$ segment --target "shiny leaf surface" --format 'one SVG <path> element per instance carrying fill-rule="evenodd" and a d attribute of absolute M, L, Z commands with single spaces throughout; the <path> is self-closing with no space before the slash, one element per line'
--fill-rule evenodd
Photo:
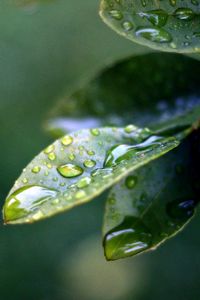
<path fill-rule="evenodd" d="M 156 136 L 146 128 L 140 129 L 132 125 L 122 128 L 96 128 L 89 130 L 82 130 L 63 137 L 48 147 L 33 160 L 25 169 L 15 184 L 6 200 L 3 211 L 4 217 L 6 223 L 19 223 L 36 221 L 50 216 L 91 200 L 132 171 L 142 166 L 164 154 L 178 146 L 179 142 L 173 137 L 168 137 Z"/>
<path fill-rule="evenodd" d="M 189 221 L 193 216 L 196 206 L 199 201 L 199 191 L 195 188 L 199 183 L 199 178 L 195 175 L 195 168 L 199 163 L 199 159 L 192 150 L 191 143 L 191 138 L 188 138 L 181 146 L 159 159 L 130 174 L 111 190 L 106 204 L 106 208 L 103 232 L 104 236 L 104 245 L 106 258 L 109 260 L 114 260 L 138 254 L 145 251 L 154 249 L 166 240 L 178 233 Z"/>
<path fill-rule="evenodd" d="M 178 0 L 174 1 L 167 0 L 163 1 L 155 0 L 151 1 L 135 0 L 121 0 L 117 1 L 113 0 L 102 0 L 101 3 L 100 14 L 106 24 L 120 34 L 129 39 L 140 44 L 148 46 L 155 49 L 173 52 L 192 53 L 199 52 L 200 48 L 200 42 L 199 38 L 200 34 L 200 5 L 199 1 Z"/>

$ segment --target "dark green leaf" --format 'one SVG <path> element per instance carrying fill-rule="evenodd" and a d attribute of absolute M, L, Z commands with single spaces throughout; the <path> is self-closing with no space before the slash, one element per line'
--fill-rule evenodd
<path fill-rule="evenodd" d="M 19 223 L 36 221 L 50 216 L 91 200 L 132 171 L 159 157 L 177 146 L 180 143 L 175 138 L 171 137 L 164 138 L 153 135 L 148 129 L 139 129 L 132 125 L 122 128 L 103 128 L 79 131 L 64 137 L 48 147 L 31 162 L 23 172 L 15 184 L 7 198 L 4 208 L 4 218 L 6 223 Z"/>
<path fill-rule="evenodd" d="M 178 54 L 151 54 L 140 57 L 133 57 L 122 61 L 104 71 L 87 85 L 71 95 L 61 100 L 51 113 L 47 125 L 47 129 L 56 136 L 61 136 L 67 132 L 83 128 L 106 125 L 113 125 L 122 126 L 126 123 L 133 123 L 139 126 L 150 126 L 151 124 L 164 122 L 163 127 L 167 126 L 166 121 L 186 113 L 195 106 L 200 105 L 200 63 L 191 59 L 179 55 Z"/>
<path fill-rule="evenodd" d="M 163 1 L 157 0 L 144 0 L 121 0 L 117 1 L 113 0 L 102 0 L 101 5 L 100 14 L 106 24 L 114 30 L 125 37 L 133 41 L 150 47 L 156 49 L 173 52 L 191 53 L 200 52 L 200 6 L 199 1 L 178 0 L 174 1 L 167 0 Z"/>
<path fill-rule="evenodd" d="M 104 236 L 104 245 L 106 258 L 109 260 L 114 260 L 134 255 L 149 250 L 154 249 L 167 239 L 173 236 L 181 230 L 188 222 L 194 214 L 196 204 L 199 200 L 199 191 L 194 188 L 200 182 L 194 167 L 199 165 L 199 158 L 192 152 L 190 138 L 188 139 L 181 146 L 159 159 L 130 174 L 111 190 L 109 197 L 106 204 L 106 208 L 103 232 Z"/>

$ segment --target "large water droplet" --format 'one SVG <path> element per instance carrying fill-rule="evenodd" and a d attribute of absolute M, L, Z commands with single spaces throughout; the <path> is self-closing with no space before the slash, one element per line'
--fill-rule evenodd
<path fill-rule="evenodd" d="M 192 9 L 188 8 L 178 8 L 174 13 L 174 15 L 177 19 L 184 20 L 188 21 L 194 18 L 195 16 L 195 15 Z"/>
<path fill-rule="evenodd" d="M 67 146 L 71 144 L 72 144 L 73 140 L 73 138 L 72 137 L 67 135 L 68 136 L 64 136 L 61 140 L 62 145 Z"/>
<path fill-rule="evenodd" d="M 167 208 L 167 212 L 170 217 L 174 219 L 182 221 L 186 220 L 191 217 L 194 213 L 195 206 L 196 204 L 195 200 L 190 200 L 176 200 L 169 203 L 168 202 Z"/>
<path fill-rule="evenodd" d="M 140 16 L 145 18 L 149 21 L 154 25 L 160 27 L 164 26 L 166 24 L 168 17 L 168 15 L 164 10 L 160 9 L 156 9 L 158 10 L 153 10 L 146 12 L 139 13 Z"/>
<path fill-rule="evenodd" d="M 144 38 L 153 42 L 160 43 L 168 43 L 172 41 L 172 36 L 165 30 L 161 28 L 145 27 L 138 27 L 135 33 L 136 35 L 136 36 Z"/>
<path fill-rule="evenodd" d="M 134 217 L 126 217 L 122 223 L 118 226 L 110 231 L 105 237 L 104 241 L 105 253 L 108 260 L 114 260 L 134 255 L 139 253 L 147 249 L 151 246 L 152 240 L 152 236 L 150 232 L 143 222 L 139 219 Z"/>
<path fill-rule="evenodd" d="M 62 165 L 57 168 L 57 169 L 61 176 L 65 177 L 66 178 L 71 178 L 79 176 L 83 173 L 83 169 L 80 166 L 72 164 L 64 164 L 66 165 Z"/>
<path fill-rule="evenodd" d="M 143 151 L 143 153 L 147 152 L 152 149 L 156 146 L 161 143 L 162 139 L 161 137 L 156 136 L 152 136 L 145 141 L 139 144 L 133 146 L 127 145 L 121 144 L 123 145 L 117 145 L 111 148 L 107 153 L 106 158 L 104 162 L 104 167 L 113 167 L 120 163 L 124 161 L 130 160 L 133 156 L 139 154 L 137 153 Z"/>
<path fill-rule="evenodd" d="M 17 190 L 6 199 L 6 202 L 4 208 L 4 217 L 6 222 L 14 221 L 18 219 L 23 217 L 27 217 L 39 207 L 46 202 L 52 200 L 50 199 L 55 198 L 58 192 L 55 190 L 40 186 L 27 186 L 21 188 Z"/>

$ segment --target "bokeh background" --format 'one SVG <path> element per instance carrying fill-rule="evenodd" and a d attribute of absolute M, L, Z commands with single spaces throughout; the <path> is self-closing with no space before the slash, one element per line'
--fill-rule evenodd
<path fill-rule="evenodd" d="M 82 84 L 105 66 L 116 60 L 133 54 L 140 55 L 150 50 L 133 44 L 120 37 L 105 26 L 98 16 L 99 0 L 57 0 L 36 2 L 28 0 L 0 0 L 0 198 L 2 207 L 6 195 L 23 168 L 35 155 L 52 140 L 41 128 L 47 113 L 62 94 L 69 93 Z M 66 213 L 33 225 L 0 226 L 0 300 L 16 300 L 20 299 L 37 300 L 151 300 L 159 299 L 182 300 L 196 300 L 200 298 L 199 284 L 200 280 L 200 240 L 199 236 L 200 220 L 198 215 L 181 234 L 164 245 L 156 251 L 123 261 L 109 263 L 105 261 L 101 244 L 101 227 L 105 197 L 104 195 L 99 199 Z"/>

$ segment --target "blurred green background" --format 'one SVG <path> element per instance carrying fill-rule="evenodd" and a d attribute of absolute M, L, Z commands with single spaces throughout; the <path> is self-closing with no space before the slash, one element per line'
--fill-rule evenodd
<path fill-rule="evenodd" d="M 0 300 L 31 299 L 44 300 L 136 300 L 167 299 L 196 300 L 200 298 L 199 286 L 200 270 L 199 256 L 200 242 L 199 236 L 200 218 L 195 218 L 183 233 L 154 252 L 131 259 L 109 263 L 104 260 L 101 244 L 101 225 L 103 216 L 104 194 L 101 198 L 86 205 L 75 209 L 70 212 L 33 225 L 13 226 L 0 226 Z M 98 0 L 66 0 L 44 1 L 45 3 L 30 3 L 21 7 L 20 2 L 28 3 L 28 1 L 14 0 L 1 0 L 0 7 L 0 132 L 1 139 L 0 154 L 0 194 L 2 206 L 6 195 L 23 168 L 35 155 L 52 140 L 42 131 L 42 123 L 48 111 L 59 97 L 79 86 L 106 65 L 117 59 L 134 54 L 139 55 L 151 50 L 133 44 L 118 36 L 104 25 L 98 16 Z"/>

